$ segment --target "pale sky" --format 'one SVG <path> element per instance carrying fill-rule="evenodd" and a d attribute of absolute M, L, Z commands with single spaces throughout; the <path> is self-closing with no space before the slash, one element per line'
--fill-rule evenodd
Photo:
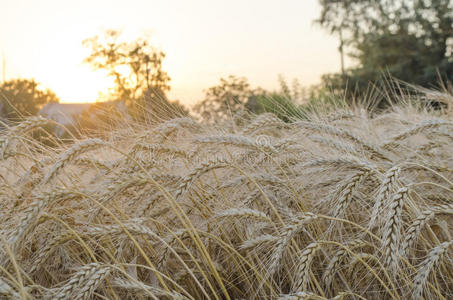
<path fill-rule="evenodd" d="M 220 78 L 231 74 L 248 78 L 251 85 L 273 90 L 278 88 L 278 74 L 282 74 L 290 82 L 296 77 L 302 85 L 310 85 L 319 82 L 321 74 L 340 71 L 340 60 L 338 52 L 338 39 L 312 23 L 321 11 L 317 0 L 170 0 L 166 1 L 144 0 L 117 1 L 113 0 L 81 0 L 77 1 L 55 0 L 0 0 L 0 53 L 4 53 L 6 61 L 6 79 L 20 77 L 33 78 L 55 92 L 63 102 L 91 102 L 96 100 L 99 92 L 106 92 L 110 82 L 102 72 L 94 72 L 81 62 L 88 52 L 80 43 L 85 39 L 101 33 L 105 29 L 122 29 L 128 37 L 137 37 L 142 33 L 150 34 L 155 45 L 167 54 L 163 67 L 171 77 L 169 99 L 178 99 L 184 103 L 190 105 L 203 98 L 203 90 L 217 84 Z"/>

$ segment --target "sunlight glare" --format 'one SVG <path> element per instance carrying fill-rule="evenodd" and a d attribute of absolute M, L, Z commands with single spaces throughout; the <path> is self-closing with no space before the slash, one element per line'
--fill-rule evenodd
<path fill-rule="evenodd" d="M 106 100 L 105 94 L 114 86 L 113 79 L 108 77 L 106 71 L 93 71 L 89 65 L 83 63 L 83 59 L 89 54 L 89 50 L 81 46 L 81 42 L 84 37 L 76 38 L 81 34 L 74 28 L 64 30 L 64 34 L 55 33 L 55 37 L 47 42 L 46 46 L 40 54 L 40 60 L 37 66 L 40 75 L 39 80 L 43 86 L 49 86 L 59 96 L 62 103 L 78 103 L 102 101 Z"/>

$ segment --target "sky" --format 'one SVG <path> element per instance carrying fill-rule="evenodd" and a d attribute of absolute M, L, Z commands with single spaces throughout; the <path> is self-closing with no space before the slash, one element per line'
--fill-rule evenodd
<path fill-rule="evenodd" d="M 153 44 L 167 54 L 162 67 L 171 76 L 169 99 L 177 99 L 189 106 L 202 99 L 206 89 L 217 84 L 220 78 L 232 75 L 247 77 L 252 87 L 258 86 L 270 90 L 278 90 L 278 74 L 282 75 L 290 82 L 296 78 L 304 87 L 318 83 L 322 74 L 340 71 L 340 58 L 338 52 L 338 39 L 312 22 L 319 16 L 320 8 L 317 0 L 170 0 L 164 1 L 146 0 L 81 0 L 77 1 L 59 0 L 0 0 L 0 9 L 3 13 L 0 19 L 0 52 L 5 60 L 6 79 L 18 78 L 33 78 L 55 92 L 63 102 L 93 102 L 97 100 L 100 92 L 106 92 L 113 82 L 101 71 L 96 72 L 81 62 L 90 52 L 81 45 L 84 39 L 100 34 L 107 29 L 120 29 L 131 41 L 142 34 L 150 36 Z"/>

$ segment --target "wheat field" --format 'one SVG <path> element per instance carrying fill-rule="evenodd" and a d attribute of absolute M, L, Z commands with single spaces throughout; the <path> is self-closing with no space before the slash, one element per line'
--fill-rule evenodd
<path fill-rule="evenodd" d="M 134 123 L 124 125 L 101 138 L 87 137 L 68 144 L 54 139 L 51 144 L 35 137 L 50 120 L 31 118 L 2 132 L 0 142 L 0 297 L 7 299 L 333 299 L 453 299 L 453 266 L 451 256 L 453 248 L 453 115 L 445 111 L 434 111 L 404 103 L 379 114 L 372 114 L 357 106 L 329 112 L 315 111 L 305 118 L 285 123 L 269 112 L 257 116 L 241 115 L 222 123 L 206 125 L 187 117 L 171 120 L 152 127 Z"/>

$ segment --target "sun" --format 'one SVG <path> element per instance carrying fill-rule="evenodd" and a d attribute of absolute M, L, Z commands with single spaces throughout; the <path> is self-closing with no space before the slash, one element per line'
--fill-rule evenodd
<path fill-rule="evenodd" d="M 88 68 L 77 66 L 70 71 L 63 73 L 62 72 L 60 77 L 54 77 L 53 74 L 49 75 L 53 77 L 51 81 L 51 89 L 59 96 L 62 103 L 83 103 L 101 101 L 106 101 L 106 95 L 113 84 L 112 80 L 103 72 L 98 71 L 94 71 Z"/>
<path fill-rule="evenodd" d="M 85 35 L 75 31 L 63 35 L 59 35 L 48 41 L 46 46 L 40 55 L 39 62 L 35 71 L 36 77 L 43 87 L 49 88 L 56 93 L 62 103 L 83 103 L 107 100 L 105 96 L 114 85 L 113 79 L 109 77 L 105 71 L 93 71 L 90 66 L 83 63 L 84 58 L 88 56 L 89 50 L 83 47 L 81 42 Z"/>

